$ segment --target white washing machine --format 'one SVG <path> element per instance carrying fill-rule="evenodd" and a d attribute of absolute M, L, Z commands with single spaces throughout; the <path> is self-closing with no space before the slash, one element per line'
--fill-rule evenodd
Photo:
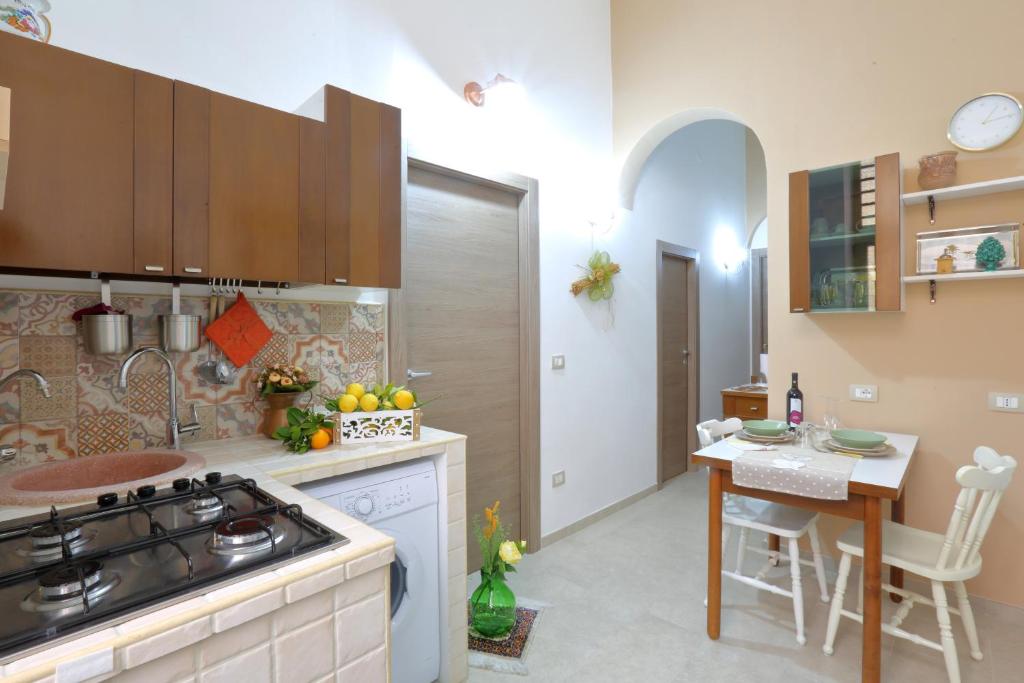
<path fill-rule="evenodd" d="M 438 679 L 440 674 L 440 650 L 438 496 L 435 468 L 431 460 L 422 460 L 301 485 L 299 489 L 394 538 L 396 543 L 396 559 L 391 565 L 391 624 L 392 646 L 391 662 L 393 683 L 429 683 Z"/>

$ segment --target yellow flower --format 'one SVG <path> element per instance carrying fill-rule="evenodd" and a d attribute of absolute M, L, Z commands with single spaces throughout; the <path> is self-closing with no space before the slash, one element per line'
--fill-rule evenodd
<path fill-rule="evenodd" d="M 281 375 L 276 372 L 271 372 L 268 377 L 268 381 L 273 383 L 281 381 Z"/>
<path fill-rule="evenodd" d="M 504 541 L 499 547 L 499 556 L 505 563 L 515 565 L 521 560 L 521 553 L 515 542 L 511 541 Z"/>
<path fill-rule="evenodd" d="M 283 386 L 289 386 L 293 384 L 293 380 L 287 377 L 285 377 L 281 379 L 280 384 Z"/>

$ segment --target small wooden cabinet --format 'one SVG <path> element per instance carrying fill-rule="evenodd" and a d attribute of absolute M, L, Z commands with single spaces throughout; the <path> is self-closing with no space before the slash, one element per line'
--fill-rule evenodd
<path fill-rule="evenodd" d="M 747 385 L 727 388 L 722 390 L 722 406 L 723 419 L 734 417 L 742 419 L 767 419 L 767 392 L 766 388 L 751 386 Z"/>
<path fill-rule="evenodd" d="M 809 171 L 791 172 L 789 181 L 790 247 L 790 312 L 853 312 L 898 311 L 902 310 L 901 245 L 901 174 L 899 154 L 889 154 L 869 160 Z"/>

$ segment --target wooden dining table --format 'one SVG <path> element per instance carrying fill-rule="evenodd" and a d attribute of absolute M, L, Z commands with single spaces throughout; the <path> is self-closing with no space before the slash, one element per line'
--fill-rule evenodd
<path fill-rule="evenodd" d="M 891 500 L 891 520 L 903 524 L 906 498 L 905 484 L 918 440 L 917 436 L 883 432 L 895 450 L 895 454 L 879 457 L 864 457 L 857 460 L 850 478 L 847 500 L 826 500 L 734 485 L 732 478 L 732 463 L 742 452 L 723 440 L 693 453 L 693 462 L 709 466 L 707 633 L 712 640 L 719 639 L 721 627 L 722 517 L 723 493 L 732 493 L 825 513 L 864 522 L 864 569 L 862 573 L 864 596 L 862 649 L 862 682 L 879 683 L 881 676 L 881 650 L 882 500 Z M 903 586 L 902 570 L 891 568 L 889 583 L 897 587 Z"/>

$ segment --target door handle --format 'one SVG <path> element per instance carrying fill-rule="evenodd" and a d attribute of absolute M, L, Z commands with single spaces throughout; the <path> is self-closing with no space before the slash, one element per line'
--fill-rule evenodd
<path fill-rule="evenodd" d="M 411 380 L 433 376 L 431 371 L 415 371 L 407 368 L 407 379 Z"/>

